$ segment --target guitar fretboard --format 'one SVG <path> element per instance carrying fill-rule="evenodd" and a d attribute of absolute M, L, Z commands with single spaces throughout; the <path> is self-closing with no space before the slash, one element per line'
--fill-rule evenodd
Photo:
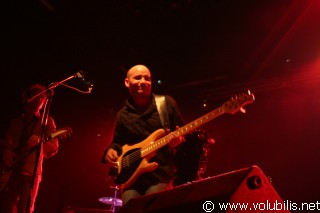
<path fill-rule="evenodd" d="M 208 122 L 221 115 L 224 114 L 224 107 L 220 107 L 208 113 L 189 123 L 185 125 L 163 137 L 153 142 L 149 146 L 142 149 L 141 150 L 141 157 L 147 156 L 149 154 L 159 149 L 167 144 L 175 137 L 179 137 L 189 133 Z"/>

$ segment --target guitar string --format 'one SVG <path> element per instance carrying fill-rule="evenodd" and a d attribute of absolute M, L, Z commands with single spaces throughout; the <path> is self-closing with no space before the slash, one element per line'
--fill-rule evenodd
<path fill-rule="evenodd" d="M 176 132 L 179 134 L 177 135 L 183 135 L 179 132 L 187 132 L 191 130 L 189 129 L 194 129 L 202 125 L 213 118 L 214 118 L 217 110 L 213 110 L 215 111 L 210 112 L 203 116 L 202 116 L 189 124 L 181 128 L 180 131 Z M 141 149 L 135 151 L 134 152 L 129 154 L 123 158 L 122 163 L 121 163 L 123 167 L 129 166 L 130 164 L 135 162 L 141 158 Z M 153 146 L 156 146 L 156 150 L 158 147 L 158 143 L 164 140 L 167 141 L 166 139 L 171 136 L 168 135 L 163 138 L 157 143 L 153 144 Z M 220 114 L 224 114 L 221 111 L 221 106 L 218 110 L 219 113 L 220 111 Z M 202 121 L 206 120 L 205 121 L 205 122 Z"/>
<path fill-rule="evenodd" d="M 137 150 L 127 155 L 123 158 L 124 160 L 122 161 L 122 165 L 123 167 L 128 166 L 132 163 L 133 163 L 140 159 L 141 157 L 141 150 L 143 149 L 138 149 L 140 150 Z M 164 140 L 166 140 L 167 136 L 165 136 L 165 137 L 157 141 L 160 141 L 155 143 L 152 145 L 157 147 L 162 144 L 160 142 Z"/>
<path fill-rule="evenodd" d="M 180 131 L 186 129 L 186 132 L 188 132 L 188 127 L 191 127 L 191 129 L 194 129 L 202 125 L 210 120 L 211 120 L 220 114 L 220 115 L 225 113 L 223 109 L 223 107 L 221 107 L 217 109 L 211 112 L 210 112 L 191 123 L 183 127 L 182 127 Z M 124 160 L 122 160 L 121 164 L 123 167 L 127 166 L 132 162 L 134 162 L 141 158 L 141 149 L 137 150 L 132 153 L 131 153 L 124 157 Z M 161 140 L 165 140 L 165 142 L 168 135 L 166 136 L 157 143 L 154 144 L 154 147 L 155 145 L 158 150 L 158 146 L 157 144 L 162 141 Z M 215 113 L 218 112 L 218 113 L 215 117 Z M 203 120 L 205 117 L 205 122 L 203 122 Z M 194 127 L 193 128 L 193 123 L 196 126 Z M 236 97 L 236 99 L 239 99 L 239 97 Z M 199 122 L 200 122 L 200 124 L 196 123 Z M 177 135 L 180 135 L 179 131 L 178 132 L 179 134 Z"/>
<path fill-rule="evenodd" d="M 201 117 L 193 122 L 192 122 L 184 127 L 183 127 L 177 132 L 178 134 L 176 135 L 182 135 L 181 132 L 187 132 L 191 129 L 195 129 L 203 123 L 203 118 L 207 118 L 204 120 L 209 120 L 209 119 L 214 113 L 213 111 L 212 113 L 208 113 L 207 115 Z M 123 167 L 130 166 L 130 164 L 135 162 L 141 158 L 141 149 L 137 150 L 132 153 L 131 153 L 124 157 L 124 161 L 123 159 L 122 164 Z M 159 143 L 164 140 L 165 141 L 167 141 L 167 138 L 170 138 L 170 135 L 168 135 L 163 138 L 157 143 L 153 144 L 154 147 L 155 145 L 157 149 L 159 145 L 157 144 Z M 200 124 L 197 123 L 199 122 Z M 153 147 L 152 149 L 154 149 Z M 172 138 L 172 135 L 171 136 Z"/>
<path fill-rule="evenodd" d="M 130 165 L 130 164 L 135 162 L 141 158 L 141 149 L 139 149 L 125 156 L 122 161 L 122 167 L 125 167 Z M 168 135 L 157 141 L 151 146 L 155 146 L 155 148 L 150 148 L 153 150 L 158 149 L 159 145 L 160 147 L 162 143 L 162 141 L 168 141 L 167 137 L 168 138 L 172 137 L 172 135 Z M 184 129 L 188 129 L 189 124 L 180 130 L 178 132 L 178 135 L 182 134 L 180 133 L 179 132 L 184 132 Z M 149 148 L 151 147 L 150 145 Z M 169 140 L 171 140 L 170 138 Z M 192 125 L 191 126 L 192 128 Z"/>
<path fill-rule="evenodd" d="M 139 149 L 125 156 L 122 161 L 122 167 L 130 167 L 130 164 L 135 162 L 141 158 L 141 149 Z M 177 133 L 179 133 L 176 135 L 182 135 L 181 132 L 188 132 L 188 129 L 193 129 L 199 126 L 201 126 L 197 123 L 203 123 L 203 119 L 201 116 L 200 118 L 180 129 Z M 168 135 L 167 135 L 158 142 L 153 144 L 154 147 L 155 145 L 157 150 L 159 146 L 158 144 L 160 143 L 160 145 L 162 144 L 161 141 L 166 141 L 168 140 L 166 139 L 171 137 Z M 206 120 L 208 120 L 208 114 L 206 117 Z M 195 126 L 197 126 L 196 127 L 192 127 Z M 211 114 L 213 113 L 208 113 Z M 172 135 L 170 136 L 172 137 Z M 154 149 L 153 147 L 152 149 Z"/>

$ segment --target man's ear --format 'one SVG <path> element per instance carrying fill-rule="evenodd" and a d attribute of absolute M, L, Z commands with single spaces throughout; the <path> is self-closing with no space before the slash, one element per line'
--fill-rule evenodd
<path fill-rule="evenodd" d="M 125 78 L 124 82 L 126 87 L 129 88 L 129 79 L 127 78 Z"/>

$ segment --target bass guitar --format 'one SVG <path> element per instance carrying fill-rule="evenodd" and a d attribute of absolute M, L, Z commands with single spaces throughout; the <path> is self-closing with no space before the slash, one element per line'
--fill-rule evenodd
<path fill-rule="evenodd" d="M 142 142 L 132 145 L 127 145 L 127 144 L 122 147 L 122 154 L 118 157 L 115 168 L 117 174 L 115 176 L 114 182 L 121 188 L 126 188 L 132 184 L 140 175 L 146 172 L 150 172 L 156 169 L 158 165 L 156 162 L 149 162 L 150 158 L 154 157 L 157 150 L 166 145 L 175 137 L 179 137 L 189 133 L 217 117 L 221 115 L 226 113 L 230 114 L 234 114 L 239 111 L 245 112 L 243 107 L 248 104 L 251 104 L 255 99 L 254 95 L 249 91 L 247 93 L 241 94 L 232 98 L 226 102 L 220 107 L 183 126 L 173 132 L 167 134 L 164 129 L 159 129 L 155 131 L 144 140 Z"/>

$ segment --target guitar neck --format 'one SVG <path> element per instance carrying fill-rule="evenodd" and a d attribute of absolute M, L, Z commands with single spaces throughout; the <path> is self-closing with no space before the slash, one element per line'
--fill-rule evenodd
<path fill-rule="evenodd" d="M 220 107 L 204 115 L 180 128 L 174 131 L 173 134 L 177 137 L 182 136 L 191 132 L 203 125 L 207 123 L 217 117 L 225 113 L 223 107 Z"/>
<path fill-rule="evenodd" d="M 187 134 L 193 131 L 199 127 L 207 123 L 217 117 L 225 113 L 223 107 L 220 107 L 208 113 L 189 123 L 185 125 L 163 137 L 155 141 L 150 145 L 142 149 L 141 152 L 143 156 L 142 157 L 146 156 L 151 153 L 157 150 L 166 145 L 175 137 L 179 137 Z"/>

